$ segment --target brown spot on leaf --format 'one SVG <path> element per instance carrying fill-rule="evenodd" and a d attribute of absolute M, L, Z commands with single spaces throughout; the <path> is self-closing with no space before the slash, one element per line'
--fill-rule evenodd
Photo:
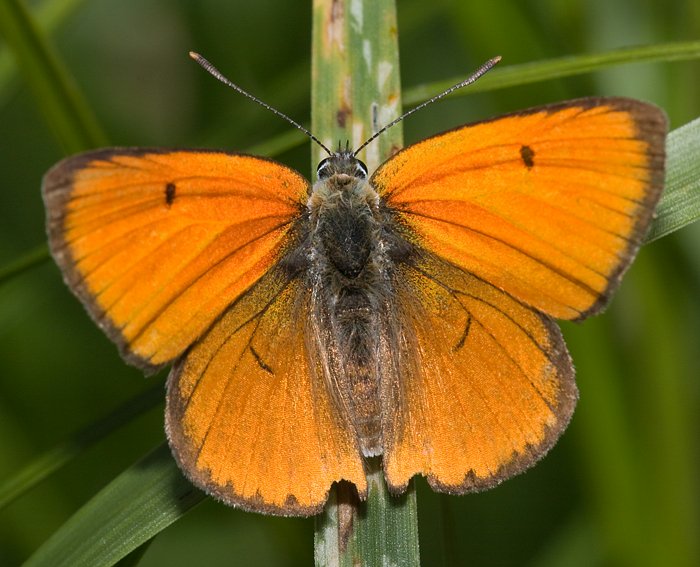
<path fill-rule="evenodd" d="M 336 121 L 339 127 L 345 128 L 348 118 L 352 113 L 351 108 L 344 104 L 338 111 L 336 115 Z"/>

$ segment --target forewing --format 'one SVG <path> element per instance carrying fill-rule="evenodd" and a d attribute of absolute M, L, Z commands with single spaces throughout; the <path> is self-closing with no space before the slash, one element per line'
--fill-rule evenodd
<path fill-rule="evenodd" d="M 579 319 L 602 309 L 631 261 L 646 232 L 663 185 L 666 118 L 658 108 L 635 100 L 619 98 L 590 98 L 537 108 L 459 128 L 410 146 L 383 164 L 370 180 L 418 244 L 450 262 L 482 278 L 544 312 L 558 318 Z"/>
<path fill-rule="evenodd" d="M 452 493 L 463 493 L 491 487 L 531 466 L 549 450 L 568 424 L 577 399 L 573 368 L 559 329 L 552 320 L 477 277 L 465 273 L 434 257 L 425 256 L 412 267 L 404 267 L 403 280 L 406 284 L 399 292 L 404 334 L 403 370 L 391 392 L 384 392 L 385 475 L 392 491 L 401 492 L 414 474 L 423 474 L 434 489 Z"/>
<path fill-rule="evenodd" d="M 180 466 L 193 483 L 226 503 L 258 512 L 288 515 L 312 515 L 321 510 L 333 482 L 343 479 L 354 483 L 363 498 L 366 494 L 367 486 L 359 449 L 351 427 L 333 402 L 319 366 L 321 358 L 308 350 L 313 342 L 306 339 L 310 293 L 300 281 L 289 279 L 278 269 L 267 276 L 229 309 L 174 367 L 168 381 L 166 429 L 172 450 Z"/>
<path fill-rule="evenodd" d="M 215 321 L 225 308 L 255 283 L 282 254 L 286 238 L 306 195 L 308 182 L 295 171 L 267 159 L 221 152 L 147 149 L 106 149 L 86 153 L 62 161 L 45 175 L 43 186 L 51 251 L 67 282 L 97 322 L 118 345 L 126 360 L 149 370 L 175 359 Z"/>

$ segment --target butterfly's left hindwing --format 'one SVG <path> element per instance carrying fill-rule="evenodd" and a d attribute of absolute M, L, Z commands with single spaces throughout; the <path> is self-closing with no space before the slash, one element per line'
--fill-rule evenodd
<path fill-rule="evenodd" d="M 366 496 L 367 485 L 357 440 L 350 425 L 334 403 L 330 385 L 323 379 L 318 354 L 307 350 L 309 292 L 302 279 L 292 278 L 277 266 L 248 293 L 230 307 L 224 314 L 173 368 L 168 380 L 166 427 L 170 443 L 179 465 L 191 480 L 210 494 L 226 502 L 252 511 L 285 515 L 310 515 L 320 512 L 332 483 L 343 479 L 354 483 L 362 497 Z"/>
<path fill-rule="evenodd" d="M 255 283 L 279 257 L 286 236 L 306 197 L 308 182 L 296 172 L 271 160 L 222 152 L 116 148 L 90 152 L 63 160 L 44 177 L 43 188 L 51 250 L 70 288 L 81 299 L 94 319 L 119 346 L 125 359 L 145 369 L 154 369 L 176 358 L 210 326 L 226 307 Z"/>

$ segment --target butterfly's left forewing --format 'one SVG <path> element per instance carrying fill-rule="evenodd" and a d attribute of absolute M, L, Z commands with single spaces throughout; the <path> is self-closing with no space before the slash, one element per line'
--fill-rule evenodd
<path fill-rule="evenodd" d="M 94 319 L 119 346 L 123 356 L 130 362 L 149 370 L 172 361 L 205 331 L 232 301 L 248 290 L 279 258 L 285 239 L 305 200 L 309 182 L 293 170 L 264 158 L 210 151 L 117 148 L 93 151 L 66 159 L 50 170 L 44 178 L 43 189 L 51 250 L 73 292 L 81 299 Z"/>

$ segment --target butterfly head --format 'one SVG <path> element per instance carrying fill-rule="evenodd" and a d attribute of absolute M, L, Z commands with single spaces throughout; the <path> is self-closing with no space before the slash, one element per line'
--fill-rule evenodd
<path fill-rule="evenodd" d="M 378 197 L 367 181 L 368 177 L 368 169 L 365 163 L 358 159 L 352 151 L 346 148 L 332 153 L 320 162 L 317 168 L 317 181 L 312 188 L 307 205 L 312 212 L 313 217 L 323 211 L 336 210 L 341 202 L 346 207 L 354 208 L 355 212 L 360 211 L 364 214 L 368 212 L 368 205 L 377 201 Z"/>
<path fill-rule="evenodd" d="M 366 165 L 360 160 L 355 157 L 352 151 L 346 149 L 345 151 L 339 151 L 334 153 L 329 157 L 322 160 L 317 167 L 317 174 L 319 181 L 329 179 L 335 176 L 339 181 L 346 180 L 348 182 L 354 179 L 367 179 L 368 175 L 368 170 Z"/>

